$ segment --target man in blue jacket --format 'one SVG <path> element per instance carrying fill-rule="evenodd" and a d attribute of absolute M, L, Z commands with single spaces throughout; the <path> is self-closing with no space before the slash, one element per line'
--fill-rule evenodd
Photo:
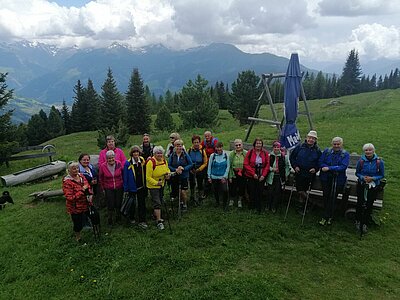
<path fill-rule="evenodd" d="M 306 192 L 307 192 L 310 186 L 315 175 L 319 169 L 319 159 L 321 155 L 321 151 L 317 144 L 317 138 L 318 140 L 317 131 L 311 130 L 307 135 L 305 142 L 296 146 L 290 155 L 290 161 L 291 165 L 295 171 L 296 189 L 299 195 L 299 201 L 301 204 L 304 203 L 307 196 Z M 301 207 L 298 208 L 302 211 Z"/>
<path fill-rule="evenodd" d="M 324 208 L 324 214 L 319 224 L 323 226 L 327 225 L 331 225 L 338 193 L 343 191 L 347 179 L 346 170 L 348 168 L 350 155 L 343 148 L 343 139 L 340 137 L 334 137 L 332 140 L 332 148 L 326 148 L 319 159 L 320 175 L 323 190 Z"/>

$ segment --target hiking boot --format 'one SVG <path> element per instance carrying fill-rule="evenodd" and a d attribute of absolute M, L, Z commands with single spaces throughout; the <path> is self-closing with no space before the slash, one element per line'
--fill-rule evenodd
<path fill-rule="evenodd" d="M 328 218 L 327 223 L 327 225 L 332 225 L 332 220 L 333 222 L 332 218 Z"/>
<path fill-rule="evenodd" d="M 359 231 L 360 229 L 360 223 L 361 222 L 357 221 L 355 223 L 356 230 Z"/>
<path fill-rule="evenodd" d="M 233 206 L 234 202 L 235 201 L 231 200 L 229 202 L 229 206 Z"/>
<path fill-rule="evenodd" d="M 327 224 L 327 220 L 324 218 L 322 218 L 318 223 L 320 224 L 318 225 L 325 226 Z"/>
<path fill-rule="evenodd" d="M 362 230 L 363 234 L 366 234 L 368 231 L 367 225 L 365 224 L 363 224 Z"/>
<path fill-rule="evenodd" d="M 187 212 L 187 205 L 182 203 L 181 208 L 182 212 Z"/>
<path fill-rule="evenodd" d="M 161 222 L 163 221 L 159 221 L 157 225 L 157 228 L 160 230 L 164 230 L 165 228 L 163 223 Z"/>
<path fill-rule="evenodd" d="M 148 229 L 148 225 L 144 222 L 142 222 L 138 224 L 138 227 L 145 230 Z"/>
<path fill-rule="evenodd" d="M 240 199 L 238 202 L 238 208 L 242 208 L 242 202 Z"/>

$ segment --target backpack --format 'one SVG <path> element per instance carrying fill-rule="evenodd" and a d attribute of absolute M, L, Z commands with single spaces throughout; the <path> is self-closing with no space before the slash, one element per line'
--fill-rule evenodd
<path fill-rule="evenodd" d="M 376 170 L 378 174 L 380 171 L 380 167 L 381 159 L 379 156 L 376 161 Z M 363 168 L 365 162 L 364 160 L 360 158 L 359 161 L 359 170 L 357 171 L 361 171 Z"/>
<path fill-rule="evenodd" d="M 224 158 L 223 156 L 224 160 L 226 160 L 228 159 L 226 152 L 224 152 Z M 215 161 L 215 153 L 214 153 L 212 163 L 211 161 L 212 165 Z"/>
<path fill-rule="evenodd" d="M 154 171 L 157 165 L 155 164 L 157 164 L 155 159 L 153 157 L 149 157 L 149 159 L 148 157 L 145 163 L 145 166 L 147 166 L 148 162 L 151 161 L 152 161 L 153 165 L 152 164 L 153 171 Z M 166 164 L 166 161 L 164 157 L 163 160 L 163 164 L 160 165 L 162 165 Z"/>

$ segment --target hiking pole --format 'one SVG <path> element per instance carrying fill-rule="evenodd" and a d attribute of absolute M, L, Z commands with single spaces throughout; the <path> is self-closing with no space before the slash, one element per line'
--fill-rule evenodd
<path fill-rule="evenodd" d="M 180 178 L 178 178 L 179 182 L 178 180 L 178 221 L 180 221 L 182 216 L 181 197 L 181 185 Z"/>
<path fill-rule="evenodd" d="M 314 177 L 311 180 L 307 193 L 305 204 L 302 217 L 302 222 L 301 224 L 303 225 L 306 212 L 308 204 L 309 197 L 313 181 Z"/>
<path fill-rule="evenodd" d="M 364 232 L 363 231 L 364 224 L 366 223 L 365 219 L 366 217 L 367 203 L 368 189 L 368 185 L 366 184 L 364 184 L 364 200 L 362 204 L 361 212 L 360 225 L 359 232 L 360 230 L 360 239 L 361 241 Z"/>
<path fill-rule="evenodd" d="M 288 202 L 285 214 L 284 221 L 286 221 L 287 216 L 291 201 L 294 188 L 295 188 L 295 179 L 293 179 L 293 183 L 290 194 L 288 201 Z"/>
<path fill-rule="evenodd" d="M 196 172 L 192 175 L 194 175 L 194 184 L 195 182 L 194 191 L 194 204 L 197 206 L 199 206 L 198 191 L 198 183 L 197 174 Z"/>
<path fill-rule="evenodd" d="M 337 184 L 337 175 L 336 171 L 333 175 L 333 178 L 331 190 L 331 218 L 333 218 L 334 214 L 336 198 Z"/>
<path fill-rule="evenodd" d="M 163 188 L 165 187 L 161 187 L 160 194 L 162 203 L 164 207 L 167 219 L 168 225 L 170 232 L 170 234 L 174 233 L 172 232 L 172 228 L 170 222 L 170 216 L 168 208 L 166 203 L 164 199 L 163 192 Z"/>

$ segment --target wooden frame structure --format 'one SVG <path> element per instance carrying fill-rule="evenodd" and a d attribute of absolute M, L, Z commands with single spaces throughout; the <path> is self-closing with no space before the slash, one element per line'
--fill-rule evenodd
<path fill-rule="evenodd" d="M 278 139 L 286 117 L 283 116 L 281 121 L 279 121 L 272 97 L 270 91 L 269 87 L 273 79 L 279 78 L 286 77 L 286 73 L 270 73 L 268 74 L 263 74 L 259 84 L 263 84 L 263 89 L 257 101 L 258 101 L 253 117 L 247 117 L 251 122 L 244 141 L 247 142 L 255 122 L 262 122 L 270 124 L 276 126 L 278 133 Z M 261 107 L 264 95 L 266 97 L 272 113 L 273 120 L 269 120 L 257 118 L 257 116 Z M 300 96 L 304 103 L 305 107 L 305 113 L 307 117 L 309 125 L 310 130 L 313 130 L 313 125 L 310 112 L 308 106 L 306 97 L 303 86 L 301 81 L 300 88 L 301 86 Z"/>

